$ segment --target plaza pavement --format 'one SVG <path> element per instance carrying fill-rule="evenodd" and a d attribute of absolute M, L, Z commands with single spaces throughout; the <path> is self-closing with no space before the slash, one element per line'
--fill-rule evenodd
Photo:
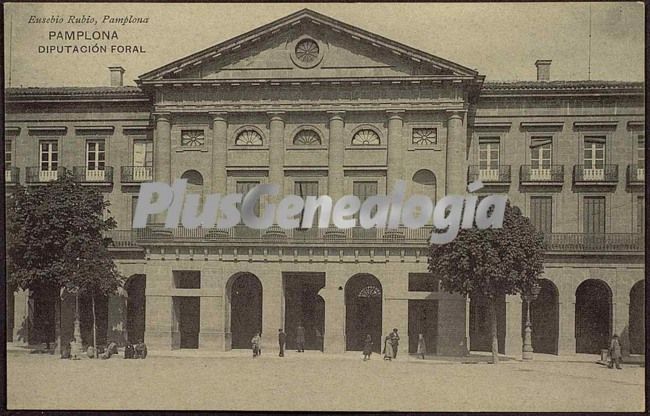
<path fill-rule="evenodd" d="M 431 358 L 424 361 L 402 355 L 394 362 L 385 362 L 375 353 L 370 362 L 363 362 L 357 353 L 332 355 L 311 351 L 301 354 L 291 351 L 283 359 L 269 353 L 253 360 L 245 350 L 212 355 L 195 352 L 155 352 L 145 360 L 124 360 L 121 355 L 107 360 L 62 360 L 50 354 L 31 354 L 24 351 L 9 350 L 7 358 L 7 404 L 9 409 L 164 409 L 221 410 L 333 410 L 474 411 L 644 411 L 644 368 L 636 364 L 625 364 L 622 370 L 611 370 L 595 363 L 598 357 L 581 355 L 559 357 L 537 354 L 532 362 L 510 359 L 497 366 L 487 363 L 489 355 L 473 354 L 468 358 Z"/>

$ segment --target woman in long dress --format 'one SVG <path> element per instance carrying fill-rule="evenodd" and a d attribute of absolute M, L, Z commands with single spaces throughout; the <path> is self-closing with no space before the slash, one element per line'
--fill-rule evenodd
<path fill-rule="evenodd" d="M 418 337 L 417 353 L 423 360 L 425 357 L 426 351 L 426 347 L 425 340 L 423 336 L 423 334 L 419 334 Z"/>
<path fill-rule="evenodd" d="M 384 360 L 388 360 L 391 361 L 393 357 L 393 349 L 390 335 L 387 335 L 384 340 Z"/>
<path fill-rule="evenodd" d="M 372 353 L 372 346 L 373 344 L 372 339 L 370 334 L 367 334 L 366 338 L 364 342 L 363 357 L 364 355 L 363 361 L 365 361 L 369 360 Z"/>

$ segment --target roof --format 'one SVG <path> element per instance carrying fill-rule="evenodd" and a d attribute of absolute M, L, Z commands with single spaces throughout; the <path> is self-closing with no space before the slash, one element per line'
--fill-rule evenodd
<path fill-rule="evenodd" d="M 592 81 L 583 80 L 579 81 L 513 81 L 491 82 L 484 82 L 481 95 L 493 95 L 513 93 L 531 94 L 540 93 L 563 93 L 567 92 L 574 93 L 631 93 L 635 94 L 644 92 L 645 87 L 643 82 L 617 81 Z"/>
<path fill-rule="evenodd" d="M 390 51 L 398 55 L 403 55 L 411 59 L 428 63 L 434 66 L 460 75 L 478 77 L 478 72 L 469 68 L 408 46 L 395 41 L 364 30 L 308 9 L 303 9 L 238 36 L 170 63 L 154 70 L 147 72 L 139 77 L 139 82 L 159 80 L 166 75 L 179 72 L 186 68 L 199 64 L 204 60 L 211 60 L 230 52 L 254 43 L 266 36 L 271 36 L 280 30 L 288 28 L 304 20 L 309 20 L 323 26 L 328 27 L 337 32 L 344 33 L 357 40 L 365 42 Z"/>
<path fill-rule="evenodd" d="M 95 96 L 110 95 L 144 95 L 143 91 L 138 87 L 134 86 L 123 86 L 119 87 L 38 87 L 16 88 L 7 88 L 5 91 L 8 96 L 31 96 L 46 95 L 50 96 L 55 95 Z"/>

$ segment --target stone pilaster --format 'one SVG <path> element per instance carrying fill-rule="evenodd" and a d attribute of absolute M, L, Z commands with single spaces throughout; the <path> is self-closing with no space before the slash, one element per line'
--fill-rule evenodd
<path fill-rule="evenodd" d="M 511 356 L 521 357 L 523 344 L 522 331 L 522 301 L 520 295 L 506 295 L 505 304 L 506 309 L 505 332 L 504 354 Z"/>
<path fill-rule="evenodd" d="M 617 298 L 613 305 L 613 321 L 612 334 L 610 335 L 616 334 L 619 336 L 619 340 L 621 347 L 622 356 L 629 356 L 630 352 L 629 321 L 629 297 L 626 299 L 622 299 L 622 296 L 617 296 Z M 628 289 L 625 293 L 629 293 Z"/>
<path fill-rule="evenodd" d="M 329 112 L 330 117 L 329 122 L 329 142 L 328 165 L 329 174 L 328 181 L 328 194 L 334 202 L 341 198 L 344 194 L 344 174 L 343 169 L 345 144 L 344 137 L 344 112 L 337 111 L 335 112 Z"/>
<path fill-rule="evenodd" d="M 125 345 L 126 337 L 126 327 L 127 311 L 126 298 L 118 295 L 109 295 L 108 300 L 108 313 L 107 336 L 107 342 L 114 342 L 121 346 Z M 134 339 L 129 341 L 134 342 Z"/>
<path fill-rule="evenodd" d="M 173 340 L 172 325 L 174 319 L 173 306 L 173 299 L 171 296 L 157 295 L 147 295 L 146 301 L 145 342 L 150 350 L 171 350 L 174 344 Z M 178 332 L 177 327 L 175 332 Z"/>
<path fill-rule="evenodd" d="M 338 290 L 338 286 L 333 281 L 331 285 L 320 290 L 319 295 L 324 299 L 325 307 L 324 353 L 341 353 L 345 352 L 345 298 L 343 290 Z"/>
<path fill-rule="evenodd" d="M 227 159 L 227 133 L 228 125 L 226 112 L 211 113 L 213 124 L 212 157 L 212 172 L 211 193 L 220 193 L 223 195 L 227 193 L 226 188 L 226 183 L 227 177 L 226 173 Z"/>
<path fill-rule="evenodd" d="M 561 299 L 558 305 L 559 327 L 558 350 L 558 355 L 568 355 L 576 353 L 575 322 L 575 296 L 572 294 Z"/>
<path fill-rule="evenodd" d="M 284 298 L 282 277 L 282 273 L 269 273 L 265 279 L 261 279 L 263 286 L 262 294 L 263 298 L 262 303 L 262 350 L 265 352 L 272 352 L 276 353 L 279 351 L 278 336 L 278 329 L 284 329 L 284 315 L 283 311 L 284 307 Z"/>
<path fill-rule="evenodd" d="M 464 112 L 458 111 L 452 111 L 448 113 L 447 128 L 447 149 L 446 154 L 447 158 L 446 165 L 447 169 L 446 176 L 446 184 L 445 195 L 462 195 L 466 193 L 467 179 L 466 142 L 466 129 L 463 123 L 464 119 Z"/>
<path fill-rule="evenodd" d="M 156 128 L 154 144 L 154 178 L 156 182 L 163 182 L 171 185 L 172 180 L 171 175 L 171 114 L 167 113 L 155 113 L 156 121 Z"/>
<path fill-rule="evenodd" d="M 405 111 L 395 110 L 387 111 L 388 121 L 388 137 L 387 160 L 387 184 L 386 196 L 393 189 L 395 181 L 404 179 L 403 166 L 403 121 L 402 116 Z"/>
<path fill-rule="evenodd" d="M 200 299 L 200 321 L 199 344 L 199 349 L 215 351 L 225 351 L 225 346 L 224 330 L 223 326 L 224 322 L 223 309 L 223 296 L 202 296 Z"/>

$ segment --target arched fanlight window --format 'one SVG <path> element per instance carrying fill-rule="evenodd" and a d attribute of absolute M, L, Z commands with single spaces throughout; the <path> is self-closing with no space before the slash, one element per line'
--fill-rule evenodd
<path fill-rule="evenodd" d="M 261 135 L 255 130 L 251 129 L 247 129 L 240 132 L 237 136 L 235 142 L 236 146 L 259 146 L 263 145 L 263 140 Z"/>
<path fill-rule="evenodd" d="M 438 200 L 437 199 L 437 183 L 435 174 L 431 171 L 427 169 L 420 169 L 414 174 L 412 178 L 413 184 L 413 194 L 426 195 L 434 201 Z"/>
<path fill-rule="evenodd" d="M 352 145 L 380 145 L 380 140 L 379 136 L 374 130 L 370 129 L 362 129 L 355 133 L 352 140 Z"/>
<path fill-rule="evenodd" d="M 381 289 L 378 287 L 373 285 L 369 285 L 361 289 L 358 295 L 358 297 L 363 298 L 381 297 Z"/>
<path fill-rule="evenodd" d="M 187 179 L 187 191 L 186 189 L 187 194 L 198 194 L 202 195 L 203 191 L 203 177 L 198 171 L 194 170 L 188 170 L 181 175 L 181 179 Z"/>
<path fill-rule="evenodd" d="M 305 129 L 298 132 L 294 137 L 293 144 L 298 145 L 321 145 L 321 139 L 317 132 L 313 130 L 309 129 Z"/>

